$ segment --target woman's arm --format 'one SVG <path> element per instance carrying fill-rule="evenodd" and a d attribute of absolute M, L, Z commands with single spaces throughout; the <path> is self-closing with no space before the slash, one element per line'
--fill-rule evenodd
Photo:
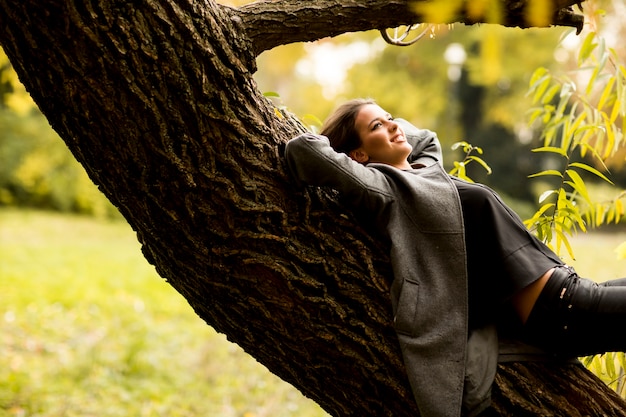
<path fill-rule="evenodd" d="M 420 164 L 426 166 L 432 165 L 435 161 L 443 166 L 441 147 L 436 133 L 426 129 L 419 129 L 405 120 L 396 118 L 394 120 L 400 124 L 406 136 L 408 142 L 412 145 L 413 149 L 411 153 L 407 159 L 410 164 Z"/>
<path fill-rule="evenodd" d="M 300 185 L 327 186 L 335 189 L 354 206 L 361 206 L 370 210 L 378 211 L 393 198 L 388 180 L 381 172 L 373 168 L 366 167 L 354 161 L 346 154 L 338 153 L 331 147 L 328 139 L 324 136 L 305 133 L 288 142 L 285 149 L 285 157 L 292 176 Z"/>

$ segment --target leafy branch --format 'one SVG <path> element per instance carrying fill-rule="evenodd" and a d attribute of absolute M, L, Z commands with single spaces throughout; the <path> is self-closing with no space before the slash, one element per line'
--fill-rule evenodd
<path fill-rule="evenodd" d="M 586 86 L 579 92 L 575 81 L 566 75 L 556 76 L 544 68 L 537 69 L 531 78 L 529 91 L 534 107 L 530 112 L 530 124 L 542 124 L 541 138 L 544 144 L 532 151 L 550 154 L 562 160 L 562 169 L 546 169 L 529 177 L 553 177 L 558 179 L 556 187 L 546 191 L 539 197 L 540 209 L 524 223 L 549 245 L 556 238 L 556 253 L 564 245 L 572 258 L 574 257 L 568 238 L 578 229 L 584 232 L 590 227 L 597 227 L 611 223 L 619 223 L 624 214 L 623 200 L 626 196 L 626 190 L 619 191 L 611 201 L 596 201 L 591 197 L 579 172 L 589 173 L 613 185 L 609 178 L 595 167 L 585 163 L 573 162 L 572 157 L 578 152 L 581 157 L 591 155 L 595 164 L 608 173 L 606 161 L 626 145 L 623 131 L 626 124 L 626 69 L 619 61 L 615 50 L 606 47 L 604 40 L 595 29 L 594 20 L 590 19 L 594 30 L 585 37 L 578 54 L 576 76 L 588 72 Z M 610 353 L 583 358 L 583 364 L 623 397 L 626 395 L 626 355 L 622 352 Z"/>
<path fill-rule="evenodd" d="M 549 245 L 556 239 L 556 252 L 564 245 L 573 258 L 573 253 L 568 238 L 578 230 L 586 231 L 588 227 L 596 227 L 612 222 L 619 222 L 624 213 L 623 203 L 624 193 L 618 193 L 617 197 L 607 202 L 595 201 L 589 194 L 587 186 L 580 173 L 589 173 L 613 185 L 610 179 L 602 171 L 607 173 L 606 160 L 614 155 L 626 142 L 622 133 L 626 112 L 626 71 L 623 65 L 619 64 L 614 50 L 607 48 L 602 38 L 594 31 L 586 36 L 578 55 L 578 67 L 574 74 L 590 71 L 587 84 L 583 90 L 579 92 L 575 81 L 566 74 L 557 76 L 544 68 L 537 69 L 531 78 L 529 92 L 534 107 L 530 111 L 530 124 L 542 124 L 541 138 L 543 145 L 532 151 L 551 154 L 563 159 L 562 169 L 546 169 L 529 177 L 555 177 L 559 180 L 556 187 L 543 193 L 539 200 L 541 205 L 537 212 L 524 223 Z M 583 157 L 591 155 L 595 166 L 580 162 L 572 162 L 576 153 Z"/>
<path fill-rule="evenodd" d="M 466 166 L 473 161 L 479 164 L 486 170 L 489 175 L 492 171 L 488 164 L 480 157 L 472 154 L 475 152 L 479 155 L 483 154 L 482 148 L 474 146 L 464 140 L 453 144 L 451 148 L 455 150 L 462 148 L 465 155 L 462 161 L 454 161 L 454 166 L 449 173 L 460 178 L 472 183 L 474 182 L 471 178 L 467 176 Z"/>

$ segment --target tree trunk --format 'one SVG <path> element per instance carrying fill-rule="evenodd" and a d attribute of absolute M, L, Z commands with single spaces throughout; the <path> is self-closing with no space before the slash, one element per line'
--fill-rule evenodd
<path fill-rule="evenodd" d="M 255 15 L 217 5 L 213 1 L 159 0 L 136 2 L 105 0 L 0 0 L 0 42 L 34 100 L 103 193 L 115 204 L 139 236 L 145 257 L 154 265 L 161 276 L 186 298 L 201 318 L 335 416 L 404 416 L 417 415 L 391 324 L 388 290 L 391 275 L 385 248 L 367 235 L 332 194 L 316 189 L 302 191 L 292 185 L 285 173 L 280 146 L 302 129 L 294 119 L 277 111 L 258 91 L 252 78 L 256 54 L 269 46 L 253 42 L 263 38 L 254 23 L 272 20 L 261 10 Z M 494 394 L 494 412 L 504 415 L 624 415 L 624 402 L 582 367 L 516 363 L 501 366 Z M 398 21 L 379 8 L 376 26 Z M 264 4 L 283 11 L 307 1 Z M 317 18 L 303 16 L 299 20 L 301 28 Z M 334 5 L 354 5 L 352 0 L 323 2 Z M 342 23 L 328 22 L 328 32 Z"/>

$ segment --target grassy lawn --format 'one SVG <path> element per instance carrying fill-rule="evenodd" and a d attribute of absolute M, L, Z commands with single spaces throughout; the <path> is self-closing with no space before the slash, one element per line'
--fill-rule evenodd
<path fill-rule="evenodd" d="M 287 416 L 320 417 L 326 415 L 318 406 L 272 374 L 237 347 L 218 334 L 197 317 L 184 299 L 159 277 L 143 258 L 134 235 L 126 223 L 48 213 L 2 209 L 0 215 L 0 416 L 171 416 L 276 417 Z"/>
<path fill-rule="evenodd" d="M 200 320 L 182 297 L 160 278 L 142 257 L 135 236 L 125 223 L 49 213 L 0 209 L 0 416 L 167 416 L 280 417 L 285 416 L 318 417 L 327 416 L 318 406 L 275 376 Z M 626 239 L 625 231 L 617 233 L 581 235 L 572 240 L 578 260 L 570 262 L 580 274 L 600 281 L 626 275 L 626 261 L 617 259 L 614 249 Z"/>

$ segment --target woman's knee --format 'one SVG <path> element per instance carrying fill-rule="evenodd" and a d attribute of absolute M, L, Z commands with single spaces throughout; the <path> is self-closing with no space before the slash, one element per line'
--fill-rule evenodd
<path fill-rule="evenodd" d="M 620 287 L 625 286 L 626 288 L 626 278 L 619 278 L 621 279 L 616 279 L 603 282 L 599 283 L 600 286 L 607 287 Z"/>
<path fill-rule="evenodd" d="M 581 278 L 571 269 L 557 268 L 544 289 L 530 315 L 524 330 L 526 340 L 557 353 L 583 355 L 626 349 L 626 333 L 617 330 L 626 326 L 626 286 L 600 285 L 588 279 Z"/>

